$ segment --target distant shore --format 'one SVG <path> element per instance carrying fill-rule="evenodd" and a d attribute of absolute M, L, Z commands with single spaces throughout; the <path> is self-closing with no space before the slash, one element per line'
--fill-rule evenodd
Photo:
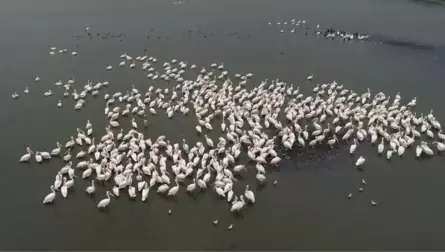
<path fill-rule="evenodd" d="M 421 2 L 434 3 L 441 4 L 445 4 L 445 0 L 415 0 Z"/>

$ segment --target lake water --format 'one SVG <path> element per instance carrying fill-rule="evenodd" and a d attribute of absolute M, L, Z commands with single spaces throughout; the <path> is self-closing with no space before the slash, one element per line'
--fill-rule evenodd
<path fill-rule="evenodd" d="M 133 85 L 144 91 L 150 83 L 140 71 L 127 68 L 106 72 L 107 64 L 117 65 L 123 52 L 133 56 L 144 54 L 144 49 L 161 62 L 175 58 L 200 66 L 223 62 L 230 72 L 254 73 L 254 82 L 279 78 L 300 86 L 300 90 L 311 91 L 314 85 L 306 82 L 306 76 L 315 72 L 317 84 L 335 80 L 358 92 L 365 92 L 366 88 L 392 96 L 400 92 L 404 103 L 417 96 L 417 112 L 428 113 L 431 108 L 439 120 L 445 119 L 443 104 L 445 78 L 445 6 L 406 0 L 298 0 L 245 0 L 241 1 L 185 0 L 185 4 L 175 4 L 171 1 L 119 1 L 115 0 L 79 1 L 43 0 L 39 1 L 7 0 L 0 3 L 0 74 L 1 78 L 0 91 L 4 98 L 0 100 L 2 171 L 0 178 L 0 249 L 9 250 L 353 250 L 445 250 L 443 235 L 445 204 L 445 173 L 443 155 L 428 159 L 415 159 L 413 150 L 409 149 L 402 158 L 395 157 L 390 161 L 377 156 L 376 146 L 361 144 L 354 158 L 349 156 L 347 144 L 332 150 L 294 150 L 281 162 L 279 171 L 268 174 L 269 184 L 262 188 L 255 188 L 254 174 L 250 173 L 237 189 L 241 192 L 245 183 L 250 183 L 256 193 L 257 202 L 238 216 L 230 214 L 228 205 L 209 191 L 194 198 L 187 196 L 182 187 L 176 200 L 166 199 L 151 192 L 147 203 L 127 200 L 125 196 L 111 202 L 109 211 L 97 212 L 96 205 L 103 196 L 104 188 L 99 188 L 95 197 L 87 197 L 83 191 L 89 181 L 76 180 L 75 188 L 64 201 L 58 194 L 54 206 L 43 206 L 42 201 L 63 162 L 55 159 L 45 165 L 17 164 L 26 147 L 50 151 L 58 140 L 63 143 L 90 119 L 94 126 L 96 136 L 103 134 L 106 123 L 103 113 L 103 94 L 126 90 Z M 280 33 L 276 23 L 293 18 L 322 26 L 373 34 L 378 41 L 346 42 L 326 40 L 301 31 Z M 153 138 L 164 133 L 174 142 L 186 137 L 190 142 L 205 139 L 196 135 L 192 116 L 170 120 L 163 116 L 150 121 L 145 135 Z M 61 90 L 54 87 L 53 83 L 60 79 L 65 82 L 74 77 L 79 90 L 90 80 L 94 82 L 108 80 L 110 85 L 98 98 L 90 99 L 80 112 L 75 112 L 73 99 L 63 99 Z M 79 56 L 48 55 L 50 45 L 77 51 Z M 367 161 L 363 172 L 358 172 L 353 164 L 359 155 L 365 156 Z M 363 193 L 357 193 L 362 177 L 368 182 Z M 45 98 L 42 93 L 52 88 L 54 96 Z M 92 39 L 85 34 L 85 26 L 91 27 Z M 21 93 L 18 100 L 10 99 L 14 91 Z M 60 110 L 55 105 L 60 98 L 65 104 Z M 22 93 L 26 86 L 32 91 L 27 95 Z M 378 206 L 371 207 L 370 200 L 378 201 Z M 273 188 L 271 181 L 277 179 L 279 184 Z M 42 79 L 38 84 L 33 79 L 38 75 Z M 351 191 L 354 195 L 350 201 L 346 197 Z M 228 224 L 234 224 L 233 230 L 227 231 Z M 218 227 L 211 223 L 219 218 Z M 218 132 L 210 135 L 217 140 Z M 102 34 L 110 32 L 106 40 Z"/>

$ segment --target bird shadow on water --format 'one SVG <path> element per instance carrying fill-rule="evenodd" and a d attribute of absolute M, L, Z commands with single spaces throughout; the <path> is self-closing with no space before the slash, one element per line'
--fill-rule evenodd
<path fill-rule="evenodd" d="M 266 190 L 267 184 L 268 183 L 264 182 L 262 183 L 258 183 L 256 186 L 256 191 L 260 192 L 264 190 L 265 188 Z"/>
<path fill-rule="evenodd" d="M 175 202 L 173 203 L 178 204 L 179 201 L 178 200 L 176 196 L 169 196 L 166 194 L 158 194 L 157 196 L 163 200 L 165 202 Z"/>
<path fill-rule="evenodd" d="M 189 193 L 185 193 L 187 194 L 189 198 L 193 199 L 194 201 L 198 200 L 198 193 L 196 192 L 187 192 Z"/>
<path fill-rule="evenodd" d="M 110 215 L 110 211 L 108 207 L 104 207 L 106 208 L 98 208 L 98 211 L 109 216 Z"/>
<path fill-rule="evenodd" d="M 243 174 L 234 174 L 235 179 L 238 181 L 244 181 L 245 180 L 243 176 L 241 175 Z"/>
<path fill-rule="evenodd" d="M 347 147 L 348 143 L 342 142 L 337 146 L 332 147 L 321 145 L 314 148 L 310 148 L 298 147 L 291 150 L 286 150 L 282 147 L 277 150 L 283 157 L 283 164 L 276 170 L 280 171 L 281 169 L 292 168 L 303 171 L 309 169 L 313 170 L 314 167 L 330 169 L 330 166 L 312 166 L 312 164 L 317 163 L 327 164 L 329 160 L 341 154 Z"/>
<path fill-rule="evenodd" d="M 234 219 L 236 219 L 240 220 L 244 219 L 244 213 L 241 211 L 234 211 L 236 212 L 232 212 L 231 215 Z M 248 209 L 249 208 L 245 208 L 244 210 L 243 208 L 244 212 L 249 212 L 247 211 Z"/>
<path fill-rule="evenodd" d="M 127 197 L 128 201 L 133 202 L 133 203 L 137 202 L 136 197 L 130 197 L 128 194 Z"/>

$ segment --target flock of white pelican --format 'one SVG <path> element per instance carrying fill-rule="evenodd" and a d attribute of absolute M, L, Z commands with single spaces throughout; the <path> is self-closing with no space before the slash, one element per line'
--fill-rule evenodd
<path fill-rule="evenodd" d="M 353 155 L 364 141 L 370 141 L 380 155 L 386 152 L 386 158 L 390 160 L 394 153 L 401 157 L 414 144 L 416 157 L 431 156 L 435 153 L 426 140 L 430 139 L 438 151 L 445 150 L 445 136 L 433 113 L 417 115 L 412 109 L 416 104 L 416 97 L 404 106 L 398 93 L 393 99 L 381 92 L 373 95 L 369 89 L 361 94 L 345 88 L 336 82 L 314 85 L 312 96 L 306 96 L 299 92 L 299 87 L 280 80 L 265 80 L 251 89 L 246 87 L 253 74 L 236 74 L 231 77 L 223 64 L 213 64 L 208 67 L 199 67 L 175 59 L 158 66 L 156 58 L 145 55 L 134 58 L 127 54 L 122 54 L 120 63 L 116 64 L 117 69 L 125 67 L 142 69 L 151 83 L 157 83 L 161 88 L 148 85 L 146 90 L 139 90 L 133 86 L 123 93 L 105 94 L 105 114 L 108 124 L 105 135 L 98 135 L 89 119 L 65 144 L 56 143 L 57 147 L 50 152 L 33 150 L 27 146 L 27 153 L 20 158 L 20 162 L 30 162 L 33 154 L 36 162 L 41 163 L 59 157 L 67 163 L 58 170 L 50 192 L 43 200 L 43 204 L 54 203 L 57 194 L 67 198 L 75 183 L 76 178 L 92 181 L 85 190 L 88 195 L 96 194 L 96 183 L 112 184 L 105 193 L 106 197 L 97 203 L 97 209 L 109 207 L 112 198 L 122 197 L 125 191 L 130 199 L 146 201 L 150 191 L 170 197 L 176 197 L 180 190 L 192 194 L 202 190 L 211 190 L 228 203 L 230 212 L 241 212 L 245 206 L 256 202 L 255 194 L 247 184 L 241 192 L 234 191 L 234 185 L 249 168 L 255 171 L 257 183 L 262 184 L 267 183 L 267 177 L 281 161 L 281 153 L 294 148 L 316 148 L 322 145 L 334 146 L 340 143 L 350 143 L 349 152 Z M 173 142 L 163 135 L 155 137 L 144 134 L 148 121 L 156 120 L 161 111 L 170 119 L 181 116 L 193 116 L 197 123 L 195 128 L 202 140 L 192 144 L 185 139 L 181 142 Z M 65 88 L 65 96 L 70 96 L 77 101 L 74 109 L 80 109 L 89 96 L 98 96 L 101 87 L 107 86 L 109 82 L 87 83 L 79 94 L 73 87 L 76 81 L 72 78 L 65 84 L 58 80 L 55 85 Z M 120 125 L 123 120 L 131 120 L 131 129 L 125 131 Z M 358 167 L 365 165 L 365 158 L 360 155 L 354 164 Z M 213 131 L 221 132 L 219 139 L 213 139 L 207 135 Z M 241 153 L 247 153 L 248 163 L 239 163 Z M 185 78 L 186 71 L 196 74 L 196 78 Z M 378 202 L 371 200 L 370 204 L 375 206 Z M 310 75 L 307 80 L 314 80 L 314 75 Z M 114 67 L 110 65 L 105 68 L 110 70 Z"/>
<path fill-rule="evenodd" d="M 342 30 L 334 29 L 335 28 L 322 29 L 318 23 L 313 31 L 317 35 L 324 36 L 325 38 L 336 39 L 334 38 L 340 39 L 345 41 L 356 40 L 367 40 L 370 36 L 365 34 L 361 34 L 356 32 L 347 32 Z M 309 26 L 306 20 L 299 20 L 293 19 L 289 21 L 276 22 L 277 27 L 280 29 L 280 33 L 290 32 L 291 33 L 295 33 L 296 29 L 303 28 L 305 31 L 306 36 L 309 30 Z M 270 22 L 267 24 L 271 25 L 274 23 Z"/>

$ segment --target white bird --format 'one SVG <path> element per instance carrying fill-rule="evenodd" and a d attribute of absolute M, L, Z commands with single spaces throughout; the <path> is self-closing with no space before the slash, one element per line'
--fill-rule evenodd
<path fill-rule="evenodd" d="M 423 150 L 423 152 L 430 156 L 434 154 L 431 148 L 429 148 L 427 144 L 425 143 L 427 142 L 423 142 L 421 146 Z"/>
<path fill-rule="evenodd" d="M 115 197 L 108 191 L 106 191 L 106 194 L 107 198 L 103 199 L 98 203 L 97 208 L 106 208 L 109 204 L 111 200 L 110 196 L 111 196 Z"/>
<path fill-rule="evenodd" d="M 64 199 L 65 198 L 67 197 L 68 189 L 66 185 L 66 180 L 65 176 L 63 182 L 64 180 L 64 182 L 60 190 L 61 190 L 61 193 Z"/>
<path fill-rule="evenodd" d="M 215 147 L 214 146 L 212 139 L 211 139 L 207 137 L 209 136 L 205 135 L 207 145 L 211 148 Z"/>
<path fill-rule="evenodd" d="M 134 118 L 132 118 L 132 122 L 130 123 L 132 123 L 132 127 L 136 129 L 137 129 L 137 123 L 136 123 Z"/>
<path fill-rule="evenodd" d="M 93 179 L 91 182 L 91 186 L 87 187 L 86 190 L 86 191 L 89 195 L 94 193 L 95 191 L 95 184 Z"/>
<path fill-rule="evenodd" d="M 417 145 L 416 150 L 416 157 L 420 157 L 423 151 L 422 147 L 419 145 Z"/>
<path fill-rule="evenodd" d="M 134 187 L 130 185 L 128 188 L 128 193 L 130 198 L 135 198 L 136 196 L 136 191 L 135 187 Z"/>
<path fill-rule="evenodd" d="M 149 191 L 150 188 L 149 188 L 147 183 L 145 183 L 145 185 L 143 189 L 142 190 L 142 200 L 144 203 L 146 199 L 147 199 Z"/>
<path fill-rule="evenodd" d="M 354 139 L 354 143 L 350 146 L 350 154 L 353 154 L 356 150 L 358 143 L 356 139 Z"/>
<path fill-rule="evenodd" d="M 36 151 L 35 156 L 35 158 L 36 162 L 41 163 L 42 161 L 42 155 L 41 157 L 40 152 Z"/>
<path fill-rule="evenodd" d="M 231 207 L 230 211 L 232 212 L 237 211 L 239 212 L 244 206 L 245 204 L 244 197 L 242 194 L 239 201 L 234 201 L 234 202 Z"/>
<path fill-rule="evenodd" d="M 363 165 L 365 161 L 365 157 L 364 159 L 361 155 L 356 162 L 355 165 L 358 167 Z"/>
<path fill-rule="evenodd" d="M 445 144 L 440 142 L 435 141 L 435 142 L 432 143 L 437 145 L 438 152 L 439 151 L 444 151 L 445 149 Z"/>
<path fill-rule="evenodd" d="M 186 189 L 187 192 L 193 192 L 196 188 L 196 179 L 193 179 L 193 183 L 189 184 Z"/>
<path fill-rule="evenodd" d="M 176 186 L 175 186 L 171 188 L 170 189 L 168 192 L 168 196 L 175 196 L 177 193 L 179 189 L 178 181 L 179 180 L 175 179 Z"/>
<path fill-rule="evenodd" d="M 51 159 L 51 155 L 47 152 L 40 152 L 40 156 L 41 155 L 43 159 L 47 159 L 47 160 Z"/>
<path fill-rule="evenodd" d="M 266 176 L 263 174 L 258 172 L 256 176 L 256 178 L 260 183 L 261 184 L 266 180 Z"/>
<path fill-rule="evenodd" d="M 251 203 L 255 203 L 255 197 L 253 192 L 249 189 L 249 185 L 246 185 L 245 192 L 245 196 Z"/>
<path fill-rule="evenodd" d="M 279 157 L 274 157 L 270 162 L 271 165 L 277 165 L 281 160 L 281 158 Z"/>
<path fill-rule="evenodd" d="M 379 154 L 383 153 L 384 149 L 384 139 L 382 136 L 382 141 L 381 142 L 378 146 L 378 152 Z"/>
<path fill-rule="evenodd" d="M 43 203 L 44 204 L 48 204 L 53 202 L 55 198 L 56 194 L 54 190 L 54 186 L 52 184 L 51 187 L 50 186 L 52 192 L 50 193 L 44 198 Z"/>
<path fill-rule="evenodd" d="M 159 186 L 157 190 L 157 193 L 165 193 L 169 188 L 170 187 L 166 184 L 162 184 L 164 185 Z"/>
<path fill-rule="evenodd" d="M 30 158 L 33 153 L 29 147 L 27 147 L 26 150 L 28 153 L 24 155 L 20 158 L 20 162 L 28 162 Z"/>

